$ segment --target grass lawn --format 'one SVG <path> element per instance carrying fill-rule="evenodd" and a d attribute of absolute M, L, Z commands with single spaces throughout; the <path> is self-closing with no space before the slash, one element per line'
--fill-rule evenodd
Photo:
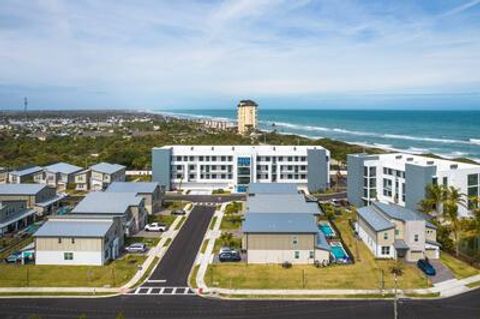
<path fill-rule="evenodd" d="M 244 263 L 217 264 L 209 266 L 205 279 L 207 285 L 223 287 L 262 289 L 272 288 L 285 289 L 349 289 L 377 289 L 381 287 L 382 269 L 384 276 L 384 288 L 394 288 L 393 276 L 390 272 L 392 265 L 396 262 L 389 260 L 376 260 L 368 249 L 363 243 L 359 242 L 356 250 L 354 239 L 349 227 L 347 216 L 343 216 L 335 221 L 343 236 L 345 243 L 355 255 L 356 263 L 351 265 L 334 265 L 324 268 L 317 268 L 312 265 L 296 265 L 289 269 L 285 269 L 278 265 L 248 265 Z M 414 265 L 404 264 L 403 275 L 398 278 L 399 287 L 404 289 L 421 288 L 427 288 L 429 284 L 423 275 Z"/>
<path fill-rule="evenodd" d="M 149 215 L 148 218 L 148 223 L 158 222 L 164 224 L 168 226 L 168 227 L 173 223 L 177 216 L 173 215 L 165 215 L 158 214 L 154 215 Z"/>
<path fill-rule="evenodd" d="M 475 281 L 477 282 L 473 282 L 469 284 L 467 284 L 467 287 L 472 288 L 479 287 L 480 285 L 480 281 Z"/>
<path fill-rule="evenodd" d="M 217 219 L 217 216 L 214 216 L 211 221 L 209 227 L 210 230 L 213 230 L 215 224 Z"/>
<path fill-rule="evenodd" d="M 142 243 L 146 244 L 148 248 L 151 248 L 157 245 L 160 240 L 160 238 L 156 238 L 138 237 L 129 237 L 125 239 L 125 246 L 128 246 L 134 243 Z"/>
<path fill-rule="evenodd" d="M 135 274 L 139 266 L 143 264 L 147 256 L 135 255 L 125 255 L 120 259 L 116 260 L 105 266 L 61 266 L 39 265 L 20 265 L 0 264 L 0 287 L 24 287 L 28 286 L 35 287 L 95 287 L 111 286 L 114 287 L 123 285 Z"/>
<path fill-rule="evenodd" d="M 223 230 L 236 230 L 240 228 L 242 224 L 242 215 L 238 214 L 225 214 L 222 219 L 221 226 L 219 227 Z"/>
<path fill-rule="evenodd" d="M 204 254 L 206 250 L 208 245 L 209 240 L 204 240 L 202 244 L 200 252 L 203 254 L 203 252 Z"/>
<path fill-rule="evenodd" d="M 196 278 L 200 265 L 195 265 L 192 270 L 190 274 L 189 280 L 189 284 L 191 288 L 198 288 L 196 282 Z"/>
<path fill-rule="evenodd" d="M 172 240 L 171 238 L 167 238 L 167 239 L 163 245 L 163 247 L 167 247 L 171 244 Z"/>
<path fill-rule="evenodd" d="M 184 209 L 189 202 L 185 201 L 170 201 L 165 203 L 165 207 L 171 210 L 180 209 Z"/>
<path fill-rule="evenodd" d="M 180 229 L 183 224 L 184 224 L 186 220 L 186 216 L 182 216 L 180 220 L 177 224 L 174 230 L 176 230 Z"/>
<path fill-rule="evenodd" d="M 475 275 L 480 274 L 480 270 L 477 269 L 458 259 L 442 251 L 440 255 L 440 259 L 444 265 L 446 265 L 454 274 L 457 279 L 460 279 Z"/>

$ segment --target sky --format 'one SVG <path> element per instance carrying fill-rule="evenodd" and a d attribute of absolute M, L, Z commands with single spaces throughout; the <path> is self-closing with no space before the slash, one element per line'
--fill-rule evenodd
<path fill-rule="evenodd" d="M 329 108 L 444 109 L 480 109 L 480 0 L 362 1 L 255 0 L 223 1 L 170 1 L 74 0 L 68 1 L 46 0 L 1 0 L 0 5 L 0 107 L 4 109 L 22 109 L 24 96 L 28 96 L 30 109 L 118 108 L 174 110 L 178 109 L 233 108 L 240 99 L 255 99 L 264 108 Z"/>

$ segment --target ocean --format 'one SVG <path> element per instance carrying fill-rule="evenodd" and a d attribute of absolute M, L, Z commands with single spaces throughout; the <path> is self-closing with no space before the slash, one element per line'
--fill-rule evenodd
<path fill-rule="evenodd" d="M 391 111 L 369 110 L 285 110 L 263 109 L 259 108 L 258 115 L 260 129 L 267 130 L 275 129 L 281 133 L 292 133 L 312 138 L 320 138 L 324 137 L 361 145 L 370 146 L 413 153 L 431 153 L 450 158 L 464 157 L 480 161 L 480 111 Z M 162 111 L 155 111 L 187 118 L 214 118 L 233 122 L 236 118 L 236 108 L 229 110 L 182 110 L 178 112 Z"/>

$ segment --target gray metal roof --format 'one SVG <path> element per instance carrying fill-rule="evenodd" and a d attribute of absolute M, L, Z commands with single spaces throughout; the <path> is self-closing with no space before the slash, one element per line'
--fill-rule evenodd
<path fill-rule="evenodd" d="M 111 164 L 106 162 L 102 162 L 89 167 L 94 171 L 95 171 L 107 174 L 112 174 L 126 168 L 125 166 L 117 164 Z"/>
<path fill-rule="evenodd" d="M 296 184 L 288 183 L 250 183 L 248 187 L 248 193 L 251 194 L 297 194 L 298 192 Z"/>
<path fill-rule="evenodd" d="M 124 214 L 129 206 L 138 206 L 143 199 L 135 193 L 105 192 L 91 192 L 70 212 L 73 214 Z"/>
<path fill-rule="evenodd" d="M 377 202 L 372 202 L 372 205 L 391 218 L 404 221 L 421 220 L 426 220 L 426 226 L 432 228 L 436 228 L 436 226 L 430 223 L 428 219 L 427 215 L 414 211 L 398 205 L 392 204 L 387 204 L 375 201 Z"/>
<path fill-rule="evenodd" d="M 395 239 L 393 245 L 395 249 L 409 249 L 409 247 L 403 239 Z"/>
<path fill-rule="evenodd" d="M 158 186 L 160 184 L 156 182 L 112 182 L 106 190 L 106 192 L 124 192 L 145 193 L 153 193 Z"/>
<path fill-rule="evenodd" d="M 80 171 L 84 168 L 81 167 L 69 164 L 69 163 L 60 162 L 45 167 L 45 170 L 51 172 L 55 173 L 72 174 Z"/>
<path fill-rule="evenodd" d="M 315 217 L 311 214 L 283 213 L 267 213 L 263 214 L 247 213 L 245 216 L 245 221 L 242 228 L 244 233 L 316 233 L 319 231 L 315 221 Z"/>
<path fill-rule="evenodd" d="M 394 228 L 394 224 L 392 223 L 383 216 L 378 212 L 371 206 L 367 206 L 369 207 L 364 207 L 360 208 L 357 210 L 359 217 L 361 217 L 372 229 L 376 231 L 380 231 L 392 228 Z"/>
<path fill-rule="evenodd" d="M 47 186 L 43 184 L 26 183 L 24 184 L 0 184 L 0 195 L 35 195 L 41 191 L 43 189 L 47 187 Z"/>
<path fill-rule="evenodd" d="M 320 211 L 316 203 L 307 203 L 303 195 L 299 194 L 259 194 L 257 195 L 247 197 L 247 202 L 246 204 L 248 212 L 253 213 L 299 213 L 320 214 Z"/>
<path fill-rule="evenodd" d="M 15 170 L 16 171 L 12 171 L 8 174 L 19 176 L 23 176 L 33 174 L 39 172 L 43 170 L 43 168 L 39 166 L 34 166 L 26 168 Z"/>
<path fill-rule="evenodd" d="M 322 231 L 318 231 L 317 236 L 316 246 L 317 248 L 329 251 L 331 251 L 331 247 L 328 242 L 326 238 L 324 233 Z"/>
<path fill-rule="evenodd" d="M 34 233 L 34 237 L 103 237 L 108 231 L 113 224 L 113 220 L 102 220 L 68 219 L 63 219 L 59 220 L 49 220 Z"/>

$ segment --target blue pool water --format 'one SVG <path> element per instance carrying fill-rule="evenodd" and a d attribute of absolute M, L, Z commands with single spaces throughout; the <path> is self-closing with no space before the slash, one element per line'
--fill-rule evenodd
<path fill-rule="evenodd" d="M 336 259 L 344 259 L 348 258 L 348 256 L 342 246 L 338 244 L 331 244 L 331 251 L 335 258 Z"/>
<path fill-rule="evenodd" d="M 318 228 L 323 232 L 326 237 L 334 237 L 335 235 L 335 233 L 331 226 L 328 224 L 324 224 L 322 223 L 318 225 Z"/>

